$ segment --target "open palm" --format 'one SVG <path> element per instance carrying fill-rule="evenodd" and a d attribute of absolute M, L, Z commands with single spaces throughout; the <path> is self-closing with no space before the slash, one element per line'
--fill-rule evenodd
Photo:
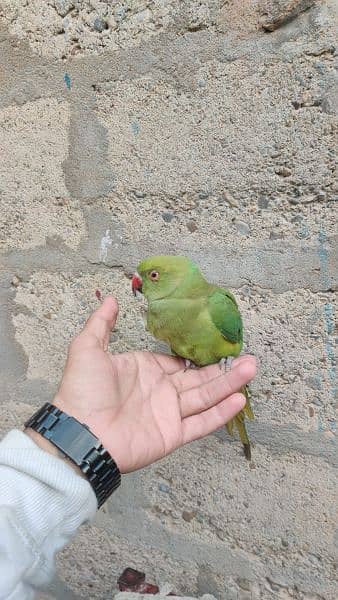
<path fill-rule="evenodd" d="M 196 370 L 185 371 L 184 361 L 179 358 L 148 352 L 125 353 L 112 355 L 107 351 L 110 334 L 117 318 L 118 308 L 116 300 L 109 296 L 89 319 L 82 332 L 75 338 L 70 347 L 64 374 L 54 404 L 62 410 L 88 425 L 114 459 L 123 474 L 148 465 L 184 444 L 212 432 L 223 425 L 239 412 L 245 403 L 245 398 L 237 392 L 254 377 L 256 372 L 255 359 L 250 356 L 243 356 L 234 361 L 232 370 L 226 374 L 221 373 L 218 365 L 212 365 Z"/>

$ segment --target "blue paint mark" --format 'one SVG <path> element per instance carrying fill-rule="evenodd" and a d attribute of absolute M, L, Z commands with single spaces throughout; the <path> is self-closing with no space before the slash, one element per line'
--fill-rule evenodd
<path fill-rule="evenodd" d="M 331 431 L 331 432 L 335 434 L 337 431 L 337 425 L 335 421 L 333 420 L 329 420 L 329 427 Z"/>
<path fill-rule="evenodd" d="M 334 306 L 330 303 L 326 303 L 324 306 L 324 316 L 327 336 L 327 340 L 325 346 L 326 353 L 330 364 L 329 373 L 331 384 L 332 393 L 335 398 L 337 391 L 337 378 L 335 356 L 335 349 L 333 340 L 331 336 L 333 335 L 334 331 Z"/>
<path fill-rule="evenodd" d="M 71 88 L 71 79 L 68 73 L 65 73 L 64 78 L 65 83 L 68 90 L 72 89 Z"/>
<path fill-rule="evenodd" d="M 159 489 L 161 492 L 168 493 L 170 492 L 170 487 L 166 484 L 161 483 L 160 485 L 159 483 Z"/>
<path fill-rule="evenodd" d="M 325 326 L 325 352 L 329 366 L 328 372 L 330 381 L 331 394 L 334 400 L 335 400 L 337 392 L 337 376 L 335 354 L 335 349 L 333 337 L 334 331 L 334 308 L 332 304 L 327 302 L 323 307 L 323 314 Z M 325 245 L 327 241 L 327 237 L 324 231 L 322 229 L 319 234 L 319 247 L 318 252 L 320 263 L 320 270 L 322 283 L 324 288 L 329 288 L 330 282 L 329 269 L 329 265 L 328 261 L 329 257 L 329 251 Z M 330 426 L 330 431 L 335 431 L 336 425 L 334 421 L 331 421 Z"/>
<path fill-rule="evenodd" d="M 309 227 L 305 224 L 303 223 L 300 228 L 298 232 L 299 237 L 301 238 L 305 238 L 305 239 L 309 237 L 310 235 Z"/>
<path fill-rule="evenodd" d="M 140 130 L 140 126 L 138 122 L 137 121 L 133 121 L 131 124 L 131 128 L 134 135 L 137 136 L 139 134 Z"/>
<path fill-rule="evenodd" d="M 327 302 L 324 306 L 324 313 L 325 317 L 326 329 L 328 335 L 332 335 L 334 331 L 334 308 L 332 304 Z"/>
<path fill-rule="evenodd" d="M 325 246 L 327 239 L 325 232 L 321 230 L 318 237 L 319 241 L 319 247 L 318 252 L 320 263 L 320 267 L 321 279 L 324 287 L 327 288 L 329 287 L 329 282 L 330 280 L 329 275 L 328 260 L 329 254 L 328 250 Z"/>
<path fill-rule="evenodd" d="M 314 377 L 315 384 L 318 390 L 320 390 L 322 387 L 322 379 L 320 374 L 316 374 Z"/>
<path fill-rule="evenodd" d="M 317 425 L 318 432 L 324 432 L 325 429 L 322 421 L 319 415 L 318 416 L 318 427 Z"/>

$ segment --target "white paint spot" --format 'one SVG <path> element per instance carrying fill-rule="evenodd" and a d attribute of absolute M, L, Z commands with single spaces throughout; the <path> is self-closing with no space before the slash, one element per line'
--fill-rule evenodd
<path fill-rule="evenodd" d="M 99 260 L 104 263 L 106 261 L 108 253 L 108 249 L 112 244 L 113 239 L 112 241 L 111 233 L 109 229 L 107 229 L 105 235 L 102 237 L 100 245 Z"/>

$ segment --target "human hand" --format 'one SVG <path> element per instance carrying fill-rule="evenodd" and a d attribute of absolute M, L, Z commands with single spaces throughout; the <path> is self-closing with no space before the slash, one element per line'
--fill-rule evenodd
<path fill-rule="evenodd" d="M 196 370 L 184 371 L 185 363 L 181 358 L 149 352 L 137 352 L 117 354 L 109 354 L 108 347 L 110 334 L 115 324 L 118 312 L 117 300 L 107 297 L 99 308 L 90 317 L 83 330 L 71 343 L 62 380 L 53 404 L 89 427 L 114 459 L 123 474 L 146 466 L 163 457 L 184 444 L 208 434 L 222 426 L 239 412 L 245 404 L 245 397 L 237 392 L 256 375 L 256 364 L 253 356 L 243 356 L 234 360 L 231 371 L 225 374 L 221 372 L 218 365 L 212 365 Z"/>

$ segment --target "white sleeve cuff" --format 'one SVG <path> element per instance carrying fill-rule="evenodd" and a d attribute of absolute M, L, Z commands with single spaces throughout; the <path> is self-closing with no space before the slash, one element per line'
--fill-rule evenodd
<path fill-rule="evenodd" d="M 0 598 L 23 599 L 32 597 L 32 589 L 47 585 L 53 574 L 54 554 L 72 538 L 81 524 L 93 518 L 97 509 L 96 497 L 89 483 L 62 460 L 49 454 L 37 446 L 30 437 L 18 430 L 12 430 L 0 444 Z"/>

